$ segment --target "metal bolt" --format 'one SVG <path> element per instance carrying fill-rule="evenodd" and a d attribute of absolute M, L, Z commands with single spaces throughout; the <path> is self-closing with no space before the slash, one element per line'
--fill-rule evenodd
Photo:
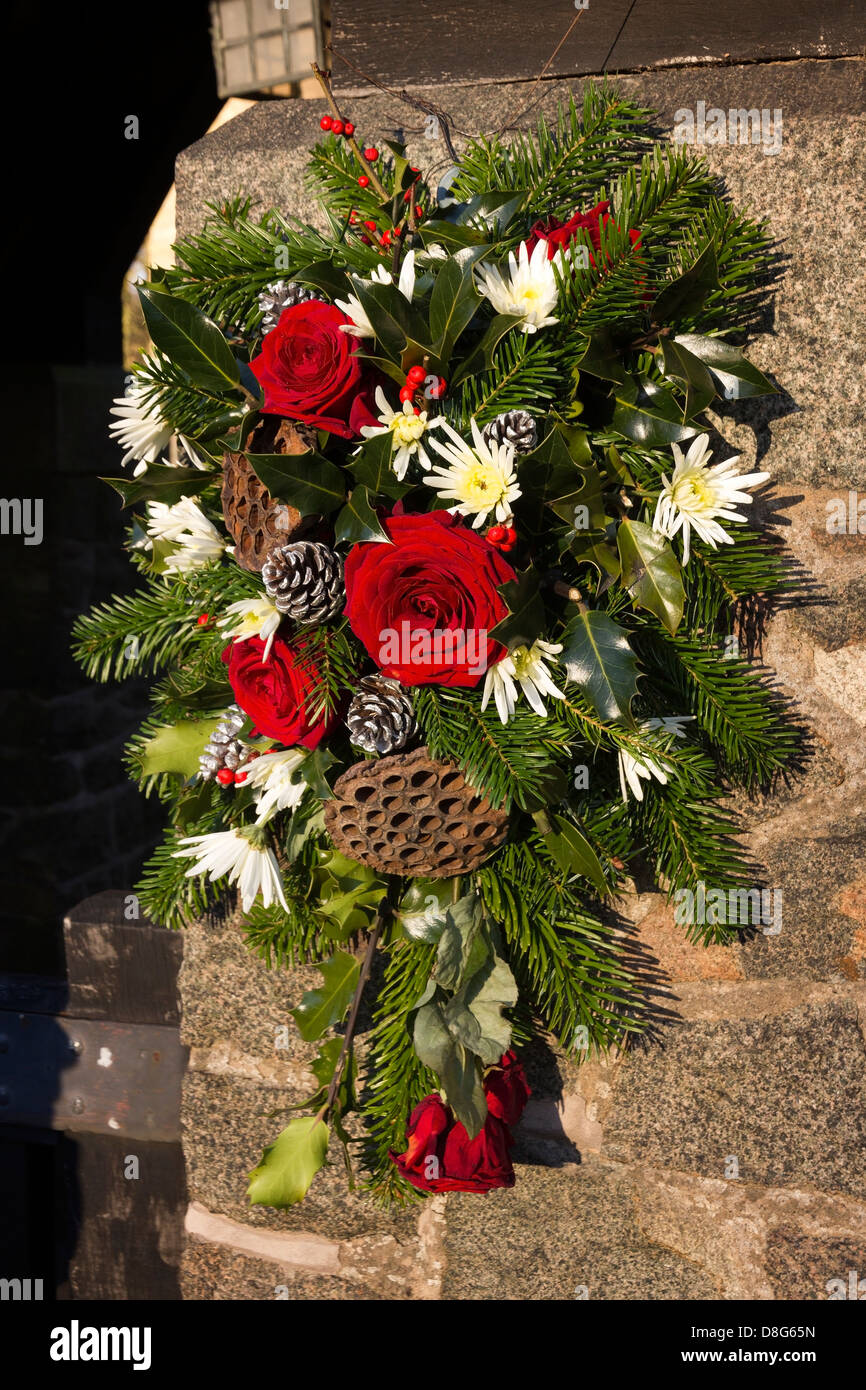
<path fill-rule="evenodd" d="M 83 1051 L 83 1044 L 81 1040 L 77 1038 L 69 1040 L 68 1044 L 69 1050 L 79 1056 Z"/>
<path fill-rule="evenodd" d="M 75 1097 L 72 1102 L 71 1109 L 74 1114 L 79 1115 L 83 1113 L 85 1109 L 85 1104 L 83 1099 L 79 1097 Z"/>

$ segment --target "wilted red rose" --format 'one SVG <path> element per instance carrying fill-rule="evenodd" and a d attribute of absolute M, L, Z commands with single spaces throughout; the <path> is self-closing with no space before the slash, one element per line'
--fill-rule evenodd
<path fill-rule="evenodd" d="M 509 611 L 496 587 L 516 578 L 514 571 L 494 546 L 449 512 L 440 510 L 425 514 L 393 515 L 382 522 L 392 544 L 369 542 L 353 547 L 345 564 L 346 612 L 353 630 L 384 674 L 410 686 L 432 683 L 467 687 L 476 685 L 488 667 L 503 658 L 506 649 L 487 635 Z"/>
<path fill-rule="evenodd" d="M 391 1156 L 401 1174 L 418 1189 L 431 1192 L 462 1191 L 482 1193 L 497 1188 L 514 1186 L 515 1176 L 509 1153 L 513 1141 L 508 1127 L 518 1119 L 531 1092 L 522 1067 L 510 1050 L 497 1066 L 488 1070 L 483 1081 L 489 1113 L 479 1134 L 473 1140 L 436 1093 L 427 1096 L 413 1111 L 407 1126 L 407 1148 L 403 1154 Z"/>
<path fill-rule="evenodd" d="M 318 673 L 305 656 L 303 642 L 292 644 L 276 636 L 267 661 L 263 660 L 264 642 L 258 636 L 230 644 L 221 655 L 228 668 L 228 677 L 238 705 L 253 721 L 258 732 L 287 746 L 301 744 L 313 750 L 337 721 L 336 712 L 311 718 L 309 713 L 319 681 Z"/>
<path fill-rule="evenodd" d="M 358 340 L 340 330 L 352 321 L 336 307 L 319 300 L 307 300 L 285 309 L 274 329 L 264 337 L 260 354 L 250 362 L 250 368 L 264 389 L 264 412 L 279 415 L 323 429 L 347 439 L 360 437 L 361 426 L 379 424 L 372 408 L 376 380 L 357 356 Z"/>
<path fill-rule="evenodd" d="M 563 223 L 551 218 L 546 222 L 540 220 L 534 224 L 526 241 L 527 251 L 531 254 L 540 239 L 548 243 L 547 259 L 552 259 L 558 250 L 567 248 L 578 230 L 586 231 L 595 250 L 600 250 L 600 228 L 611 220 L 609 212 L 610 204 L 608 200 L 604 200 L 583 214 L 577 210 L 567 222 Z M 633 246 L 640 245 L 641 235 L 640 231 L 630 230 L 629 237 Z M 595 265 L 594 257 L 590 254 L 590 264 Z"/>

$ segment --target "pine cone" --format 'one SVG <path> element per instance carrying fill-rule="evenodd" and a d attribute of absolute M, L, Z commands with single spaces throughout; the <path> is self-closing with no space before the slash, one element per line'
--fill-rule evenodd
<path fill-rule="evenodd" d="M 229 453 L 224 454 L 222 500 L 224 518 L 235 545 L 235 558 L 242 569 L 260 571 L 269 551 L 277 541 L 285 541 L 305 528 L 307 521 L 296 508 L 273 500 L 251 467 L 244 453 Z M 247 449 L 254 453 L 301 454 L 314 446 L 316 433 L 303 424 L 268 415 L 253 431 L 247 443 Z"/>
<path fill-rule="evenodd" d="M 529 453 L 537 446 L 537 427 L 534 419 L 526 410 L 512 410 L 499 415 L 485 426 L 482 432 L 485 442 L 511 443 L 516 453 Z"/>
<path fill-rule="evenodd" d="M 240 743 L 236 736 L 245 721 L 245 716 L 238 705 L 232 704 L 227 710 L 224 718 L 214 730 L 200 757 L 199 764 L 200 776 L 205 780 L 213 779 L 223 767 L 234 771 L 252 758 L 252 751 Z"/>
<path fill-rule="evenodd" d="M 333 616 L 345 602 L 342 558 L 327 545 L 317 541 L 307 540 L 278 545 L 271 550 L 262 568 L 262 578 L 266 591 L 280 613 L 299 623 L 318 624 Z"/>
<path fill-rule="evenodd" d="M 370 753 L 389 754 L 402 748 L 418 730 L 410 697 L 396 680 L 376 674 L 361 679 L 346 716 L 351 743 Z"/>
<path fill-rule="evenodd" d="M 506 837 L 509 815 L 502 809 L 493 809 L 487 798 L 468 785 L 457 766 L 433 760 L 424 746 L 412 751 L 353 765 L 334 783 L 334 796 L 325 803 L 325 826 L 336 848 L 346 855 L 381 872 L 435 878 L 449 877 L 476 869 Z"/>
<path fill-rule="evenodd" d="M 259 307 L 264 315 L 260 327 L 263 334 L 270 332 L 276 326 L 283 311 L 287 308 L 299 303 L 320 297 L 320 293 L 314 289 L 293 281 L 278 281 L 267 285 L 265 290 L 259 296 Z"/>

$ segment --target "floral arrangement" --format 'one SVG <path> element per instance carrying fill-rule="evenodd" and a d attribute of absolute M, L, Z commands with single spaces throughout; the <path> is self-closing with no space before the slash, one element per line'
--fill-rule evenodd
<path fill-rule="evenodd" d="M 129 552 L 143 584 L 78 620 L 75 651 L 97 680 L 154 674 L 152 716 L 128 748 L 131 773 L 165 804 L 170 824 L 137 889 L 148 914 L 173 927 L 238 894 L 247 941 L 271 966 L 314 961 L 323 979 L 293 1013 L 302 1037 L 320 1044 L 312 1069 L 318 1085 L 251 1173 L 250 1200 L 275 1207 L 300 1200 L 335 1144 L 362 1165 L 365 1187 L 385 1202 L 420 1191 L 483 1191 L 512 1184 L 511 1131 L 530 1093 L 518 1055 L 538 1035 L 579 1057 L 630 1041 L 648 1025 L 647 1002 L 622 950 L 614 902 L 639 870 L 670 895 L 753 884 L 726 795 L 766 785 L 796 757 L 799 737 L 779 696 L 737 646 L 754 627 L 755 604 L 787 585 L 777 544 L 748 523 L 751 502 L 769 473 L 743 469 L 714 429 L 734 403 L 775 389 L 742 353 L 778 267 L 767 229 L 733 208 L 700 158 L 652 137 L 649 114 L 606 86 L 591 86 L 532 136 L 475 138 L 436 191 L 396 141 L 362 144 L 333 99 L 309 168 L 321 196 L 324 233 L 241 198 L 211 208 L 202 232 L 178 243 L 175 266 L 155 269 L 139 292 L 153 347 L 141 358 L 111 427 L 133 472 L 111 480 L 130 513 Z M 711 910 L 684 928 L 704 942 L 729 942 L 739 929 Z M 355 1037 L 364 987 L 372 1023 Z"/>

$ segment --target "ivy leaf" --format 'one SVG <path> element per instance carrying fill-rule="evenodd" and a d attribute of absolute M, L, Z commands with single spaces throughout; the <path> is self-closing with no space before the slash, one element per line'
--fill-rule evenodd
<path fill-rule="evenodd" d="M 460 263 L 452 258 L 446 261 L 436 277 L 430 300 L 430 331 L 433 350 L 443 362 L 449 360 L 455 343 L 474 317 L 480 298 L 475 288 L 471 263 L 466 262 Z"/>
<path fill-rule="evenodd" d="M 239 382 L 239 367 L 229 346 L 216 324 L 188 301 L 143 284 L 138 291 L 147 328 L 156 347 L 185 372 L 194 383 L 210 390 L 223 391 L 236 388 Z"/>
<path fill-rule="evenodd" d="M 775 393 L 777 389 L 772 382 L 746 359 L 737 348 L 721 339 L 697 334 L 677 335 L 675 342 L 702 361 L 720 384 L 726 399 L 740 399 Z"/>
<path fill-rule="evenodd" d="M 498 587 L 497 591 L 508 606 L 509 612 L 487 635 L 510 649 L 522 645 L 530 646 L 545 628 L 545 611 L 540 589 L 539 573 L 532 565 L 518 575 L 516 581 L 509 581 Z"/>
<path fill-rule="evenodd" d="M 350 498 L 338 515 L 335 522 L 335 543 L 355 544 L 365 542 L 391 543 L 371 505 L 369 492 L 366 486 L 360 485 L 353 488 Z"/>
<path fill-rule="evenodd" d="M 492 366 L 494 351 L 500 341 L 511 328 L 523 321 L 522 316 L 518 315 L 498 314 L 493 319 L 475 348 L 457 367 L 452 376 L 451 390 L 467 378 L 487 370 Z"/>
<path fill-rule="evenodd" d="M 313 1179 L 325 1162 L 329 1138 L 329 1128 L 316 1116 L 294 1118 L 272 1144 L 265 1148 L 260 1164 L 250 1173 L 247 1194 L 251 1203 L 272 1207 L 287 1207 L 300 1202 L 306 1194 Z"/>
<path fill-rule="evenodd" d="M 629 706 L 637 690 L 637 662 L 625 631 L 602 610 L 589 610 L 578 614 L 570 626 L 565 639 L 565 647 L 559 661 L 565 666 L 569 679 L 585 692 L 599 716 L 605 720 L 633 723 Z"/>
<path fill-rule="evenodd" d="M 199 759 L 214 730 L 224 716 L 224 710 L 210 718 L 196 721 L 181 720 L 174 724 L 162 726 L 145 744 L 140 755 L 141 774 L 148 777 L 166 773 L 180 774 L 186 780 L 196 775 L 199 770 Z"/>
<path fill-rule="evenodd" d="M 552 829 L 544 835 L 543 843 L 548 852 L 563 872 L 569 875 L 578 874 L 589 879 L 600 894 L 606 894 L 608 890 L 601 864 L 590 842 L 573 822 L 560 816 L 549 816 L 549 822 Z"/>
<path fill-rule="evenodd" d="M 667 324 L 678 318 L 693 315 L 703 304 L 711 292 L 720 288 L 715 248 L 712 241 L 699 256 L 692 266 L 663 288 L 653 303 L 651 311 L 652 321 L 657 324 Z"/>
<path fill-rule="evenodd" d="M 328 960 L 316 965 L 325 982 L 322 988 L 305 993 L 299 1007 L 291 1011 L 303 1039 L 307 1041 L 319 1038 L 345 1015 L 354 994 L 360 971 L 359 962 L 346 952 L 338 951 Z"/>
<path fill-rule="evenodd" d="M 696 428 L 683 422 L 681 409 L 672 393 L 647 377 L 639 377 L 616 387 L 613 392 L 614 406 L 612 425 L 619 433 L 649 449 L 663 448 L 674 442 L 678 442 L 693 437 L 697 432 Z"/>
<path fill-rule="evenodd" d="M 680 566 L 668 541 L 646 524 L 626 519 L 622 521 L 617 532 L 617 545 L 622 566 L 621 581 L 635 605 L 654 614 L 673 635 L 682 620 L 684 605 L 684 589 Z"/>
<path fill-rule="evenodd" d="M 682 384 L 685 389 L 685 399 L 683 407 L 683 419 L 688 420 L 702 412 L 716 396 L 716 388 L 711 375 L 704 363 L 678 340 L 663 338 L 661 344 L 662 369 L 665 376 Z"/>
<path fill-rule="evenodd" d="M 246 454 L 250 465 L 273 499 L 286 503 L 296 508 L 302 516 L 329 513 L 346 499 L 346 480 L 341 468 L 317 453 L 308 452 L 300 455 L 268 455 Z"/>
<path fill-rule="evenodd" d="M 392 464 L 393 452 L 393 436 L 389 430 L 381 434 L 373 436 L 352 459 L 349 465 L 356 482 L 365 486 L 371 496 L 383 495 L 395 499 L 402 497 L 410 490 L 410 486 L 397 480 Z"/>
<path fill-rule="evenodd" d="M 134 478 L 104 478 L 100 480 L 108 483 L 120 494 L 125 507 L 144 501 L 158 501 L 171 506 L 186 496 L 199 495 L 212 480 L 207 473 L 195 468 L 180 468 L 169 465 L 149 464 L 146 473 Z"/>

